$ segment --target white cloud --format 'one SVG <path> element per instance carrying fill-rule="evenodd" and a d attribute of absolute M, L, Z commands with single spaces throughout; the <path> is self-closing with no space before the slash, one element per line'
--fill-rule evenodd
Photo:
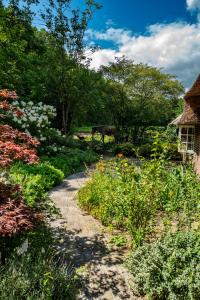
<path fill-rule="evenodd" d="M 197 10 L 195 9 L 200 10 L 200 0 L 186 0 L 188 10 Z"/>
<path fill-rule="evenodd" d="M 111 27 L 104 31 L 97 31 L 90 29 L 87 30 L 86 34 L 86 38 L 87 40 L 94 39 L 107 41 L 111 41 L 115 43 L 120 45 L 121 44 L 127 43 L 132 37 L 132 33 L 131 31 L 119 28 L 115 28 Z"/>
<path fill-rule="evenodd" d="M 93 53 L 91 57 L 92 59 L 91 63 L 91 67 L 97 69 L 102 65 L 108 65 L 109 62 L 113 62 L 116 56 L 120 56 L 120 53 L 119 53 L 112 49 L 100 49 L 100 50 Z"/>
<path fill-rule="evenodd" d="M 108 64 L 109 61 L 113 61 L 115 57 L 124 55 L 138 63 L 141 62 L 164 69 L 164 71 L 177 75 L 179 79 L 183 82 L 186 87 L 189 87 L 200 72 L 200 24 L 174 23 L 169 24 L 159 24 L 151 25 L 148 29 L 148 35 L 142 35 L 136 36 L 129 30 L 109 28 L 104 32 L 98 32 L 90 30 L 88 34 L 88 38 L 115 42 L 116 46 L 116 50 L 110 49 L 101 49 L 92 55 L 93 60 L 91 66 L 97 68 L 102 64 Z"/>
<path fill-rule="evenodd" d="M 200 24 L 200 0 L 186 0 L 187 5 L 187 9 L 191 11 L 192 12 L 196 12 L 197 14 L 197 19 L 199 22 Z"/>

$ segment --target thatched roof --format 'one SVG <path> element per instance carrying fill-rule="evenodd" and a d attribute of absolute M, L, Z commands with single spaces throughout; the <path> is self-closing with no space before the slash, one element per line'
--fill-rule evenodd
<path fill-rule="evenodd" d="M 185 98 L 186 100 L 191 97 L 193 97 L 200 96 L 200 73 L 196 80 L 191 89 L 186 93 Z"/>
<path fill-rule="evenodd" d="M 200 73 L 197 79 L 190 90 L 186 93 L 185 98 L 185 107 L 183 113 L 170 123 L 170 125 L 195 125 L 199 123 L 200 123 Z"/>
<path fill-rule="evenodd" d="M 169 124 L 172 125 L 194 125 L 198 124 L 200 119 L 199 118 L 198 114 L 187 104 L 186 103 L 183 113 L 180 115 Z"/>

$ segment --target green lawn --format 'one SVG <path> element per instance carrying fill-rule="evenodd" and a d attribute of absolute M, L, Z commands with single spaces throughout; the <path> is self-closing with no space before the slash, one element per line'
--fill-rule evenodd
<path fill-rule="evenodd" d="M 92 126 L 84 126 L 82 127 L 75 127 L 75 132 L 87 133 L 91 133 L 92 131 Z"/>

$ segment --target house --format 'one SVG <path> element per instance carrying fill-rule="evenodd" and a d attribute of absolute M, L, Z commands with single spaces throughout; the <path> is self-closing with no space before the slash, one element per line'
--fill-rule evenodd
<path fill-rule="evenodd" d="M 186 94 L 184 98 L 185 100 L 185 105 L 183 113 L 170 123 L 179 127 L 179 133 L 180 143 L 179 152 L 188 155 L 192 155 L 193 157 L 196 173 L 200 174 L 200 74 L 190 90 Z"/>

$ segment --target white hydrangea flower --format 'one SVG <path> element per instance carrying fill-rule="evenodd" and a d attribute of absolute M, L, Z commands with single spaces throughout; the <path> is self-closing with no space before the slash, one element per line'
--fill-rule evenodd
<path fill-rule="evenodd" d="M 25 115 L 21 118 L 19 119 L 15 117 L 17 116 L 13 116 L 13 120 L 19 124 L 23 130 L 24 128 L 26 133 L 30 134 L 28 130 L 26 130 L 32 128 L 31 133 L 33 135 L 37 138 L 43 141 L 47 140 L 46 131 L 46 129 L 50 129 L 53 133 L 59 135 L 57 136 L 62 136 L 62 133 L 58 130 L 51 128 L 51 121 L 56 115 L 56 110 L 53 106 L 49 105 L 45 105 L 41 102 L 35 105 L 32 101 L 27 102 L 21 101 L 21 103 L 17 103 L 17 101 L 15 101 L 18 105 L 21 110 Z M 52 151 L 57 151 L 61 148 L 56 147 L 55 143 L 53 146 L 52 144 Z"/>
<path fill-rule="evenodd" d="M 21 246 L 21 248 L 20 246 L 17 250 L 17 252 L 20 256 L 20 254 L 23 254 L 28 251 L 28 248 L 29 244 L 28 239 L 26 239 Z"/>

